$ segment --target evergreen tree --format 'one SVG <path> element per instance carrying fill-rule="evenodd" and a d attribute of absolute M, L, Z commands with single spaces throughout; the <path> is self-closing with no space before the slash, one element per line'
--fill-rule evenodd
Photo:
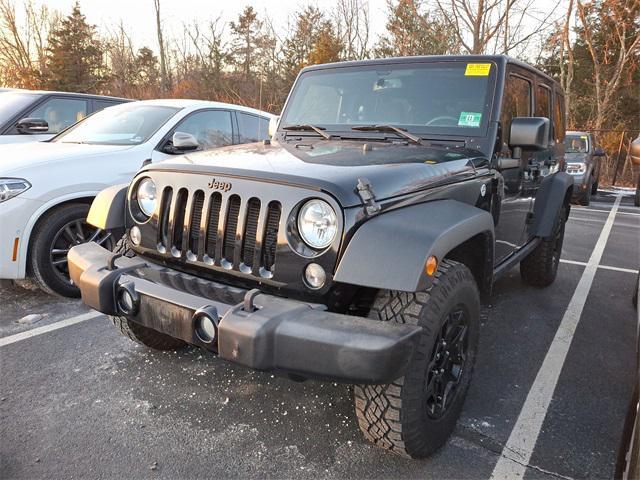
<path fill-rule="evenodd" d="M 63 19 L 58 27 L 52 30 L 48 38 L 44 76 L 44 82 L 47 88 L 53 90 L 83 92 L 98 92 L 105 78 L 104 64 L 101 46 L 96 34 L 95 26 L 88 24 L 85 17 L 81 12 L 79 4 L 76 2 L 70 15 Z"/>

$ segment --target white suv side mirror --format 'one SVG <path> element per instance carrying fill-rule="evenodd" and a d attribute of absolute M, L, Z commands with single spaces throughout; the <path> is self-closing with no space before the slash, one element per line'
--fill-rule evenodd
<path fill-rule="evenodd" d="M 199 147 L 199 143 L 195 136 L 191 134 L 183 132 L 176 131 L 173 135 L 172 140 L 173 147 L 177 150 L 182 151 L 188 151 L 197 149 Z"/>

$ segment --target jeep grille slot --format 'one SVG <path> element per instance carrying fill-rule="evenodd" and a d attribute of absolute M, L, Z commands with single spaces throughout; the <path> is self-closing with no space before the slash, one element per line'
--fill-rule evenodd
<path fill-rule="evenodd" d="M 210 198 L 209 215 L 207 223 L 207 230 L 206 253 L 208 257 L 212 259 L 216 258 L 216 249 L 219 219 L 222 201 L 222 197 L 220 193 L 213 193 Z"/>
<path fill-rule="evenodd" d="M 175 189 L 168 187 L 163 189 L 158 224 L 158 252 L 170 259 L 185 261 L 207 267 L 235 270 L 248 275 L 265 278 L 271 278 L 276 264 L 276 254 L 282 210 L 281 204 L 276 201 L 268 202 L 256 197 L 242 198 L 237 194 L 229 195 L 222 191 L 209 192 L 201 190 Z"/>
<path fill-rule="evenodd" d="M 200 227 L 202 216 L 202 212 L 204 204 L 204 193 L 200 190 L 195 193 L 193 201 L 189 230 L 189 250 L 194 253 L 198 252 L 198 246 L 200 235 Z"/>
<path fill-rule="evenodd" d="M 261 202 L 256 198 L 251 198 L 248 203 L 245 224 L 245 228 L 243 238 L 242 263 L 248 267 L 252 267 L 254 262 L 254 258 L 259 217 Z"/>
<path fill-rule="evenodd" d="M 262 252 L 262 266 L 271 272 L 275 263 L 276 250 L 279 224 L 281 213 L 281 205 L 277 202 L 271 202 L 268 208 L 266 225 L 264 239 L 264 244 Z"/>
<path fill-rule="evenodd" d="M 172 188 L 169 187 L 164 189 L 162 196 L 161 203 L 158 242 L 163 248 L 165 250 L 170 247 L 169 234 L 169 215 L 173 192 Z"/>
<path fill-rule="evenodd" d="M 187 189 L 181 189 L 178 193 L 175 203 L 171 206 L 175 209 L 171 215 L 171 219 L 169 228 L 173 230 L 173 247 L 172 252 L 174 256 L 179 256 L 182 249 L 183 232 L 185 215 L 187 200 Z"/>
<path fill-rule="evenodd" d="M 241 202 L 239 197 L 236 195 L 232 195 L 229 199 L 224 235 L 223 254 L 223 258 L 233 263 L 234 257 L 235 242 Z"/>

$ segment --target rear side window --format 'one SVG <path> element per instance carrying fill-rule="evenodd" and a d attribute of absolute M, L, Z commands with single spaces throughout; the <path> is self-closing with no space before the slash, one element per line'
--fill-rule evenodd
<path fill-rule="evenodd" d="M 236 112 L 239 126 L 240 143 L 254 142 L 269 139 L 268 130 L 268 120 L 262 117 L 240 112 Z"/>
<path fill-rule="evenodd" d="M 542 85 L 538 85 L 536 92 L 535 112 L 534 116 L 539 117 L 545 117 L 551 119 L 551 115 L 550 100 L 551 100 L 550 91 L 548 87 Z"/>
<path fill-rule="evenodd" d="M 557 143 L 562 143 L 565 138 L 565 121 L 564 117 L 565 109 L 565 101 L 563 96 L 559 94 L 555 94 L 555 99 L 554 106 L 555 112 L 553 124 L 553 134 L 555 139 Z"/>
<path fill-rule="evenodd" d="M 509 144 L 511 120 L 516 117 L 527 117 L 531 116 L 531 102 L 532 90 L 530 81 L 522 77 L 514 75 L 510 75 L 507 80 L 503 101 L 501 115 L 501 121 L 503 132 L 503 143 Z"/>
<path fill-rule="evenodd" d="M 34 118 L 44 119 L 48 123 L 49 127 L 48 133 L 56 134 L 86 117 L 88 108 L 86 100 L 67 98 L 51 98 L 30 112 L 28 116 Z"/>
<path fill-rule="evenodd" d="M 105 108 L 120 104 L 121 102 L 108 101 L 98 100 L 94 100 L 94 106 L 95 110 L 93 111 L 99 111 Z"/>

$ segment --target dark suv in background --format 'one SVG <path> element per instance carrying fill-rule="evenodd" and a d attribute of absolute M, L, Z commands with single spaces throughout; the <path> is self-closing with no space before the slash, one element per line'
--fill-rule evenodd
<path fill-rule="evenodd" d="M 0 91 L 0 144 L 17 143 L 48 140 L 58 133 L 90 114 L 107 107 L 130 101 L 129 99 L 75 93 L 21 90 Z"/>
<path fill-rule="evenodd" d="M 566 135 L 565 142 L 566 171 L 574 177 L 574 187 L 572 200 L 586 207 L 590 204 L 591 196 L 596 194 L 599 185 L 600 165 L 600 158 L 605 156 L 605 152 L 600 148 L 596 146 L 594 135 L 588 132 L 568 131 Z"/>

